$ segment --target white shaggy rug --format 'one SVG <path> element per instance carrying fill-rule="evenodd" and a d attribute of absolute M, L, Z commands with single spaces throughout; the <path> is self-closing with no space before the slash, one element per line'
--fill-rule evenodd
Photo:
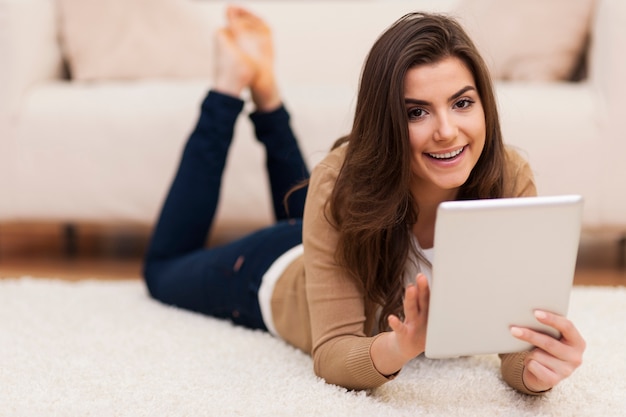
<path fill-rule="evenodd" d="M 396 380 L 370 392 L 351 392 L 325 383 L 313 374 L 311 358 L 265 333 L 235 327 L 226 322 L 165 306 L 149 299 L 141 281 L 84 281 L 75 283 L 53 280 L 24 278 L 0 280 L 0 416 L 294 416 L 482 416 L 626 416 L 626 288 L 575 287 L 572 296 L 569 314 L 588 341 L 585 363 L 573 376 L 541 399 L 515 393 L 500 380 L 498 357 L 486 356 L 441 361 L 419 358 L 410 363 Z"/>

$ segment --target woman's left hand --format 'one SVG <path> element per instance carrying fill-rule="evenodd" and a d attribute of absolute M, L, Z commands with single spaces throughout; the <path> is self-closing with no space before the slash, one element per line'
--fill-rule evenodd
<path fill-rule="evenodd" d="M 536 347 L 526 356 L 523 377 L 523 382 L 530 391 L 540 392 L 550 389 L 569 376 L 581 365 L 583 355 L 586 345 L 585 341 L 571 321 L 562 316 L 537 309 L 535 316 L 539 322 L 554 328 L 559 331 L 561 335 L 560 339 L 526 328 L 516 327 L 511 328 L 512 335 Z"/>

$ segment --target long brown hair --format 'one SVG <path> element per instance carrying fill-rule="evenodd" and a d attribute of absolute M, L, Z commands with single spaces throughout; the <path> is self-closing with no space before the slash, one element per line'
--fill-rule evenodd
<path fill-rule="evenodd" d="M 438 62 L 447 57 L 456 57 L 462 60 L 472 74 L 484 109 L 487 136 L 482 154 L 466 182 L 459 190 L 457 199 L 497 198 L 502 196 L 504 161 L 504 151 L 493 87 L 487 67 L 473 43 L 459 24 L 452 18 L 440 14 L 412 13 L 402 17 L 381 35 L 372 47 L 363 67 L 352 132 L 335 143 L 334 148 L 347 142 L 346 157 L 334 189 L 328 202 L 331 215 L 339 232 L 339 241 L 335 259 L 356 279 L 361 282 L 369 300 L 382 306 L 379 329 L 387 329 L 387 317 L 392 313 L 402 317 L 403 275 L 408 257 L 412 247 L 410 232 L 419 215 L 419 209 L 410 192 L 412 175 L 407 113 L 404 102 L 404 81 L 406 73 L 414 66 Z"/>

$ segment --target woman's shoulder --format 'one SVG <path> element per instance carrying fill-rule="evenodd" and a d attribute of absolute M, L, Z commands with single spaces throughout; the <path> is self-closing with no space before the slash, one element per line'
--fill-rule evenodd
<path fill-rule="evenodd" d="M 346 156 L 347 144 L 344 144 L 332 150 L 315 166 L 314 171 L 322 171 L 331 173 L 331 175 L 337 176 L 342 166 Z"/>
<path fill-rule="evenodd" d="M 522 151 L 518 148 L 511 146 L 505 147 L 505 160 L 504 185 L 503 189 L 504 193 L 503 197 L 520 197 L 533 196 L 537 195 L 536 186 L 532 169 L 526 157 L 522 156 Z"/>
<path fill-rule="evenodd" d="M 505 169 L 507 173 L 515 173 L 529 169 L 530 169 L 530 165 L 527 157 L 522 150 L 516 147 L 509 145 L 505 146 Z"/>
<path fill-rule="evenodd" d="M 334 189 L 341 170 L 346 153 L 347 145 L 342 145 L 330 151 L 320 162 L 316 164 L 311 173 L 307 195 L 304 219 L 306 224 L 312 218 L 306 214 L 311 212 L 309 209 L 313 207 L 313 211 L 317 213 L 328 209 L 327 203 Z M 325 218 L 331 214 L 327 211 Z"/>
<path fill-rule="evenodd" d="M 333 149 L 327 153 L 321 161 L 316 164 L 311 173 L 311 182 L 314 183 L 317 181 L 330 181 L 334 183 L 339 176 L 343 163 L 346 158 L 346 154 L 347 144 L 345 144 Z"/>

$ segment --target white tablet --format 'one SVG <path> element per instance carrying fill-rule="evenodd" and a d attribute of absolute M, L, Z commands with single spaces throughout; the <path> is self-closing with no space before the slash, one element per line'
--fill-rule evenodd
<path fill-rule="evenodd" d="M 439 206 L 435 228 L 433 268 L 430 286 L 430 300 L 425 355 L 430 358 L 445 358 L 471 355 L 515 352 L 530 349 L 530 345 L 515 338 L 510 333 L 510 325 L 523 326 L 554 334 L 555 330 L 540 324 L 533 315 L 534 309 L 542 309 L 563 315 L 567 314 L 580 236 L 583 200 L 580 195 L 534 197 L 444 202 Z"/>

